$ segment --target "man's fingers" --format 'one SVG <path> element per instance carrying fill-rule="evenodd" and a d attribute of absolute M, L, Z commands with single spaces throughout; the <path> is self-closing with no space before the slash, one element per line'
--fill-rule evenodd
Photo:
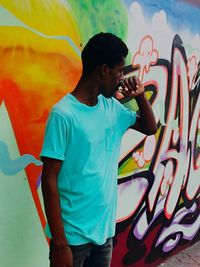
<path fill-rule="evenodd" d="M 137 89 L 138 83 L 138 78 L 136 76 L 132 76 L 132 80 L 134 85 L 134 88 Z"/>
<path fill-rule="evenodd" d="M 130 97 L 130 96 L 134 97 L 144 92 L 144 87 L 141 81 L 135 76 L 130 76 L 132 77 L 124 78 L 126 79 L 120 81 L 119 86 L 119 92 L 123 94 L 125 98 L 126 97 Z"/>
<path fill-rule="evenodd" d="M 132 78 L 133 77 L 130 77 L 125 79 L 125 84 L 128 90 L 126 91 L 130 94 L 132 94 L 132 91 L 135 91 L 134 87 L 135 89 L 135 84 Z"/>
<path fill-rule="evenodd" d="M 126 87 L 124 81 L 125 80 L 120 80 L 118 87 L 119 92 L 122 93 L 125 91 L 126 91 Z"/>

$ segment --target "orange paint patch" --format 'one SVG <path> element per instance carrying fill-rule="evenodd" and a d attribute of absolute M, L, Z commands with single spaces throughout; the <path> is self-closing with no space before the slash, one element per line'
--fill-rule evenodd
<path fill-rule="evenodd" d="M 3 50 L 0 56 L 0 104 L 4 101 L 10 118 L 17 142 L 19 148 L 20 154 L 30 154 L 38 158 L 39 156 L 42 144 L 45 125 L 49 110 L 59 99 L 74 88 L 81 73 L 81 67 L 80 62 L 70 60 L 64 56 L 54 53 L 39 53 L 29 50 L 25 57 L 24 50 L 21 48 L 17 48 L 14 52 L 10 49 Z M 41 221 L 44 227 L 45 221 L 37 191 L 36 183 L 42 169 L 32 164 L 26 168 L 26 171 L 30 187 Z"/>

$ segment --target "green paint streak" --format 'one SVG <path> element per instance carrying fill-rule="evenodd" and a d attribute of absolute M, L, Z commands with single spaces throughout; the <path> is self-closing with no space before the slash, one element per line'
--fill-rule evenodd
<path fill-rule="evenodd" d="M 200 132 L 199 130 L 197 137 L 197 141 L 196 144 L 197 142 L 197 147 L 200 147 Z"/>
<path fill-rule="evenodd" d="M 130 157 L 118 170 L 118 174 L 119 176 L 123 175 L 123 176 L 132 174 L 133 172 L 134 171 L 138 169 L 139 169 L 139 168 L 136 162 L 134 162 L 136 161 L 131 158 L 133 157 Z M 148 163 L 144 163 L 146 164 L 142 167 L 143 171 L 144 169 L 148 169 L 149 165 L 149 161 Z"/>
<path fill-rule="evenodd" d="M 138 107 L 137 103 L 135 99 L 133 99 L 129 101 L 128 102 L 123 104 L 124 106 L 130 109 L 135 111 L 136 113 L 138 111 Z"/>
<path fill-rule="evenodd" d="M 124 106 L 136 112 L 139 110 L 137 103 L 135 99 L 136 98 L 132 98 L 131 100 L 124 103 L 123 104 Z M 145 94 L 148 100 L 150 99 L 153 93 L 149 91 L 147 92 L 145 92 Z"/>
<path fill-rule="evenodd" d="M 108 0 L 110 1 L 102 0 L 85 0 L 81 1 L 73 0 L 67 0 L 68 4 L 71 6 L 73 14 L 77 22 L 80 31 L 82 42 L 83 47 L 90 38 L 94 35 L 100 32 L 110 32 L 117 35 L 125 41 L 126 40 L 128 25 L 128 18 L 126 8 L 124 4 L 119 0 Z"/>
<path fill-rule="evenodd" d="M 132 158 L 130 157 L 124 164 L 119 167 L 118 171 L 118 175 L 125 174 L 123 173 L 131 172 L 133 169 L 134 162 Z"/>

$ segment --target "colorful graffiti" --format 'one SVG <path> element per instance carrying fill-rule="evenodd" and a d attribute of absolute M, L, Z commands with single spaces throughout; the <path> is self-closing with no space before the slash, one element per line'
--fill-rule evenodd
<path fill-rule="evenodd" d="M 142 135 L 136 140 L 130 136 L 135 134 L 133 130 L 129 130 L 126 142 L 131 139 L 128 152 L 121 160 L 120 165 L 121 174 L 119 182 L 119 193 L 118 220 L 116 242 L 116 251 L 121 250 L 121 253 L 114 254 L 113 267 L 121 260 L 121 266 L 133 266 L 134 263 L 143 265 L 148 264 L 157 260 L 161 257 L 167 255 L 180 244 L 184 241 L 191 241 L 198 238 L 200 233 L 199 195 L 200 183 L 200 174 L 199 167 L 200 151 L 198 138 L 200 117 L 199 74 L 198 66 L 190 77 L 190 68 L 186 67 L 191 60 L 187 60 L 180 36 L 175 36 L 172 47 L 172 61 L 170 62 L 160 58 L 155 65 L 148 68 L 144 68 L 150 63 L 145 61 L 145 66 L 141 65 L 138 67 L 147 70 L 143 80 L 147 91 L 152 93 L 150 100 L 155 111 L 158 106 L 157 121 L 159 128 L 159 133 L 155 136 L 146 137 Z M 131 175 L 123 175 L 123 171 L 131 162 L 137 166 Z M 128 75 L 136 74 L 141 71 L 129 66 L 126 71 Z M 157 79 L 155 73 L 159 76 L 163 76 L 162 83 Z M 164 110 L 164 124 L 161 120 L 161 111 Z M 125 235 L 127 239 L 125 244 L 120 242 L 123 240 Z M 189 88 L 189 76 L 192 82 Z M 124 245 L 123 253 L 124 257 L 122 257 L 122 247 Z M 164 79 L 167 84 L 162 84 Z M 137 51 L 136 56 L 140 54 Z M 158 107 L 163 104 L 162 108 Z M 151 239 L 147 238 L 151 235 Z"/>
<path fill-rule="evenodd" d="M 48 244 L 42 231 L 46 223 L 41 196 L 40 185 L 41 163 L 38 157 L 40 152 L 46 119 L 53 104 L 65 94 L 73 89 L 81 72 L 80 51 L 90 36 L 100 31 L 112 32 L 120 36 L 128 45 L 130 52 L 127 59 L 127 66 L 123 72 L 127 75 L 137 75 L 144 81 L 146 93 L 154 110 L 158 127 L 157 135 L 147 137 L 130 129 L 125 134 L 122 141 L 119 164 L 118 191 L 117 231 L 115 239 L 112 267 L 135 266 L 155 266 L 166 257 L 200 239 L 200 217 L 199 213 L 200 173 L 200 52 L 199 20 L 200 11 L 196 6 L 180 0 L 158 1 L 154 6 L 150 0 L 97 1 L 47 0 L 13 1 L 0 0 L 0 180 L 1 184 L 0 191 L 0 231 L 2 235 L 0 242 L 0 265 L 5 267 L 16 266 L 42 267 L 48 265 Z M 123 104 L 137 111 L 137 103 L 133 100 Z"/>

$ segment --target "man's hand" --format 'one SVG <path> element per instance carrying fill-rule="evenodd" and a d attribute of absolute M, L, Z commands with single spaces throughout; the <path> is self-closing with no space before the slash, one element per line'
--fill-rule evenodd
<path fill-rule="evenodd" d="M 57 246 L 53 244 L 51 247 L 50 254 L 50 267 L 73 267 L 73 255 L 71 249 L 67 244 L 64 246 Z"/>
<path fill-rule="evenodd" d="M 121 88 L 119 90 L 121 94 L 123 94 L 124 97 L 137 97 L 139 95 L 144 93 L 144 86 L 142 82 L 135 76 L 130 77 L 123 79 L 125 80 L 120 81 L 120 86 Z"/>
<path fill-rule="evenodd" d="M 144 93 L 144 86 L 142 82 L 135 76 L 131 77 L 126 78 L 120 82 L 120 89 L 117 91 L 124 96 L 123 97 L 119 102 L 124 103 L 130 100 L 134 97 L 136 100 L 137 104 L 139 108 L 139 116 L 137 116 L 135 124 L 131 127 L 131 128 L 140 132 L 147 135 L 151 135 L 156 133 L 157 128 L 155 118 L 151 106 Z"/>

